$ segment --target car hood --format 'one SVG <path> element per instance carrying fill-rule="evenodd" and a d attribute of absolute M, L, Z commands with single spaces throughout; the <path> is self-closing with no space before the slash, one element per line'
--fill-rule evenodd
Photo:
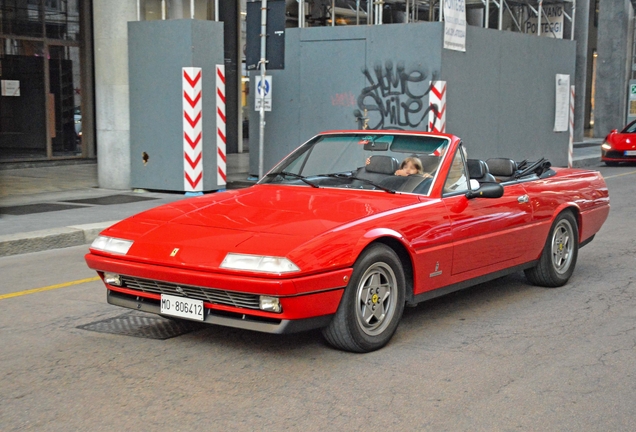
<path fill-rule="evenodd" d="M 636 150 L 636 134 L 632 133 L 614 133 L 609 135 L 607 139 L 613 147 L 617 150 Z"/>
<path fill-rule="evenodd" d="M 417 195 L 388 194 L 382 191 L 359 191 L 332 189 L 318 189 L 300 186 L 257 185 L 246 189 L 215 194 L 158 207 L 123 221 L 104 231 L 104 235 L 134 240 L 126 258 L 155 263 L 198 268 L 217 269 L 226 254 L 230 252 L 276 256 L 287 256 L 297 247 L 340 226 L 398 208 L 420 202 Z"/>

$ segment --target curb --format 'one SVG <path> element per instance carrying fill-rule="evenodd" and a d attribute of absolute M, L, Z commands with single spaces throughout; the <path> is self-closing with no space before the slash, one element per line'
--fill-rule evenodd
<path fill-rule="evenodd" d="M 102 230 L 118 222 L 118 221 L 105 222 L 56 228 L 24 233 L 4 235 L 0 236 L 0 257 L 36 252 L 53 249 L 77 246 L 91 243 Z"/>

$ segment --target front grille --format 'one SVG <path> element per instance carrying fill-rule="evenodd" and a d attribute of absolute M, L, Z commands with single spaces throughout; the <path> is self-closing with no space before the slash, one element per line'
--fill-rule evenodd
<path fill-rule="evenodd" d="M 610 158 L 619 159 L 632 160 L 636 160 L 636 156 L 625 156 L 623 151 L 617 151 L 611 150 L 605 152 L 605 157 Z"/>
<path fill-rule="evenodd" d="M 147 293 L 175 295 L 203 301 L 209 303 L 259 310 L 259 295 L 239 293 L 217 289 L 192 286 L 143 279 L 127 276 L 122 276 L 122 282 L 126 288 Z"/>

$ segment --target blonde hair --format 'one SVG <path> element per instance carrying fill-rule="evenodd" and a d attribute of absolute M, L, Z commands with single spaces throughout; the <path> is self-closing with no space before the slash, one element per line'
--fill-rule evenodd
<path fill-rule="evenodd" d="M 404 169 L 409 162 L 416 168 L 418 174 L 424 175 L 423 166 L 423 165 L 421 161 L 418 157 L 415 157 L 411 156 L 413 157 L 408 157 L 404 159 L 400 166 L 400 169 Z"/>

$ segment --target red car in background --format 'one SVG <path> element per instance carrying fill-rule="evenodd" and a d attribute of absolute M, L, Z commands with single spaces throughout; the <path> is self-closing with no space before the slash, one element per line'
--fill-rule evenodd
<path fill-rule="evenodd" d="M 617 166 L 621 162 L 636 162 L 636 120 L 627 125 L 622 131 L 612 130 L 603 143 L 601 147 L 602 152 L 601 159 L 608 166 Z"/>
<path fill-rule="evenodd" d="M 191 198 L 152 209 L 122 221 L 103 231 L 91 246 L 85 261 L 103 278 L 110 304 L 170 317 L 278 334 L 321 327 L 325 340 L 339 349 L 365 353 L 386 346 L 398 326 L 404 307 L 515 272 L 523 270 L 531 283 L 548 287 L 564 286 L 574 271 L 579 248 L 592 241 L 609 214 L 608 188 L 598 171 L 550 167 L 546 160 L 516 162 L 506 158 L 484 160 L 469 159 L 460 138 L 452 135 L 401 131 L 336 131 L 319 134 L 295 150 L 253 186 Z M 420 171 L 411 175 L 399 175 L 400 162 L 408 158 Z"/>

